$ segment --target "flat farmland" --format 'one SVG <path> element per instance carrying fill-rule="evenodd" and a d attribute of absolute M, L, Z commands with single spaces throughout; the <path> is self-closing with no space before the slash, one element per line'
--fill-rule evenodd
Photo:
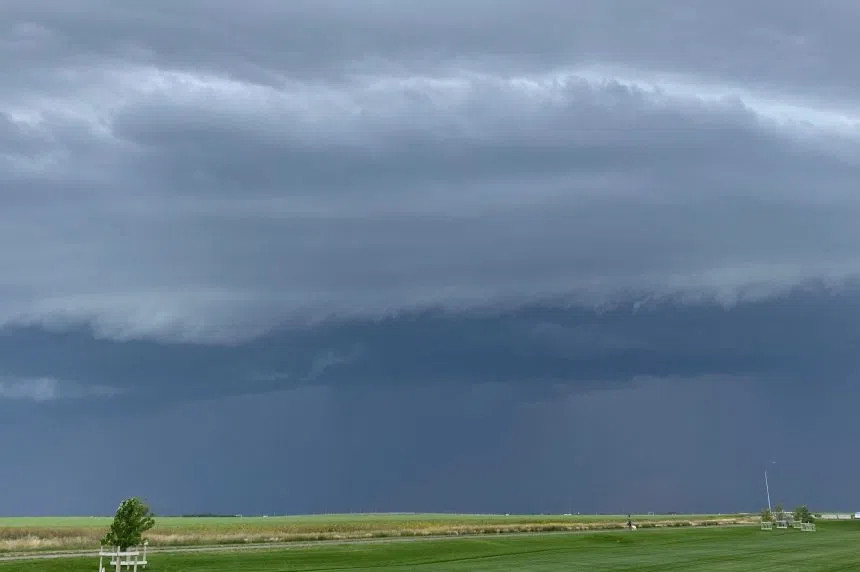
<path fill-rule="evenodd" d="M 853 522 L 820 524 L 817 532 L 802 532 L 794 529 L 765 532 L 754 526 L 659 528 L 631 531 L 568 533 L 547 533 L 513 536 L 498 535 L 494 536 L 444 539 L 385 539 L 356 543 L 297 545 L 293 548 L 240 550 L 230 549 L 217 552 L 178 552 L 153 554 L 148 570 L 155 572 L 227 572 L 276 572 L 320 570 L 431 571 L 548 571 L 552 570 L 649 571 L 679 570 L 690 571 L 831 571 L 860 569 L 860 526 Z M 20 562 L 0 562 L 0 572 L 82 572 L 95 569 L 93 557 Z"/>
<path fill-rule="evenodd" d="M 358 539 L 443 535 L 447 536 L 503 533 L 576 531 L 624 528 L 625 515 L 468 515 L 446 514 L 336 514 L 322 515 L 252 517 L 156 517 L 156 526 L 146 534 L 152 546 L 212 545 Z M 0 517 L 0 553 L 14 553 L 27 551 L 95 549 L 113 517 Z M 756 522 L 757 516 L 733 514 L 729 515 L 635 515 L 634 519 L 640 527 L 675 527 L 697 525 L 726 525 Z"/>

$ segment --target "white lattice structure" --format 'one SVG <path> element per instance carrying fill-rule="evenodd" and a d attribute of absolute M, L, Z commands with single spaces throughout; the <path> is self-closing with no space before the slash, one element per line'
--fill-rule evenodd
<path fill-rule="evenodd" d="M 761 530 L 765 530 L 769 531 L 773 529 L 773 523 L 770 521 L 763 520 L 762 522 L 761 520 Z"/>
<path fill-rule="evenodd" d="M 101 547 L 99 553 L 99 572 L 110 572 L 105 567 L 105 559 L 114 572 L 119 572 L 131 570 L 137 572 L 139 568 L 146 568 L 148 563 L 147 558 L 147 548 L 148 542 L 144 542 L 142 547 L 131 548 L 123 551 L 118 547 Z"/>
<path fill-rule="evenodd" d="M 802 523 L 801 526 L 801 531 L 816 531 L 816 527 L 815 523 Z"/>

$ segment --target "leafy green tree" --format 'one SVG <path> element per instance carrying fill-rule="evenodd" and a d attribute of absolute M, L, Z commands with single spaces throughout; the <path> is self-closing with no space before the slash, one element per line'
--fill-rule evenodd
<path fill-rule="evenodd" d="M 803 522 L 814 522 L 814 517 L 811 513 L 806 505 L 800 505 L 795 508 L 793 512 L 794 519 Z"/>
<path fill-rule="evenodd" d="M 147 505 L 135 496 L 123 501 L 118 508 L 109 530 L 102 540 L 102 545 L 113 546 L 118 546 L 122 551 L 130 547 L 139 545 L 142 541 L 142 534 L 153 527 L 155 521 Z"/>
<path fill-rule="evenodd" d="M 769 508 L 763 508 L 761 511 L 760 516 L 761 514 L 761 520 L 764 522 L 769 521 L 774 521 L 773 514 Z"/>

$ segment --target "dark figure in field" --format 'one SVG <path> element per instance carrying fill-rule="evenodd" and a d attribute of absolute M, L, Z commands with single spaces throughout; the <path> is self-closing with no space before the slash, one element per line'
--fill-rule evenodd
<path fill-rule="evenodd" d="M 632 529 L 633 523 L 632 524 L 631 514 L 628 514 L 628 516 L 627 525 L 628 529 Z"/>

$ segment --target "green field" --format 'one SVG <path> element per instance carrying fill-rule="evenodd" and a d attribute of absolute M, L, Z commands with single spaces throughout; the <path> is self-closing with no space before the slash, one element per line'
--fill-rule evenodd
<path fill-rule="evenodd" d="M 338 525 L 351 527 L 372 523 L 392 523 L 398 525 L 411 522 L 458 523 L 549 522 L 563 521 L 576 522 L 601 522 L 609 520 L 621 521 L 626 519 L 626 515 L 589 514 L 561 515 L 512 515 L 488 514 L 421 513 L 352 513 L 348 514 L 331 514 L 286 516 L 208 517 L 156 516 L 157 526 L 171 528 L 199 528 L 248 526 L 269 527 L 281 524 L 301 526 Z M 112 522 L 113 516 L 64 516 L 60 517 L 0 517 L 0 528 L 13 527 L 106 527 Z M 676 514 L 672 515 L 634 515 L 637 520 L 678 520 L 726 518 L 740 516 L 736 514 L 717 515 L 713 514 Z"/>
<path fill-rule="evenodd" d="M 154 554 L 149 569 L 154 572 L 203 571 L 270 572 L 283 571 L 338 570 L 500 571 L 595 570 L 661 571 L 666 570 L 718 571 L 733 570 L 828 571 L 860 569 L 860 524 L 848 523 L 820 523 L 818 532 L 806 533 L 794 529 L 764 532 L 753 526 L 713 528 L 673 528 L 607 532 L 563 533 L 436 540 L 405 540 L 335 545 L 298 546 L 284 550 L 263 549 L 238 552 L 182 554 Z M 75 558 L 59 560 L 0 563 L 0 571 L 65 572 L 95 570 L 94 558 Z"/>
<path fill-rule="evenodd" d="M 408 536 L 448 535 L 565 531 L 622 528 L 626 520 L 624 515 L 508 515 L 404 514 L 346 514 L 272 517 L 156 517 L 156 526 L 146 534 L 152 546 L 212 545 L 378 538 Z M 46 550 L 95 549 L 111 521 L 110 517 L 72 517 L 10 518 L 0 518 L 0 553 Z M 729 524 L 749 521 L 750 517 L 742 515 L 651 515 L 633 517 L 642 526 L 674 526 L 696 524 Z"/>

